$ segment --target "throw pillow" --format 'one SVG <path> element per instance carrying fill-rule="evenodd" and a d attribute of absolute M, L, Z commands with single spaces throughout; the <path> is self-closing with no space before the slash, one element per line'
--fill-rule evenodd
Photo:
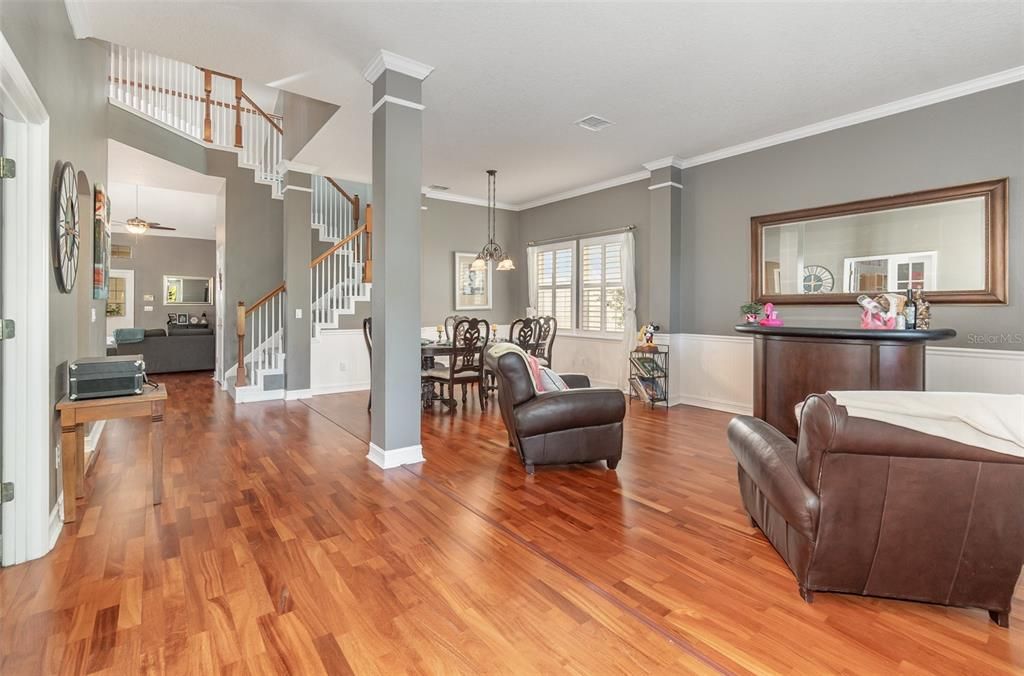
<path fill-rule="evenodd" d="M 570 389 L 564 381 L 557 373 L 546 367 L 541 367 L 540 371 L 542 387 L 538 386 L 538 390 L 543 392 L 562 391 Z"/>

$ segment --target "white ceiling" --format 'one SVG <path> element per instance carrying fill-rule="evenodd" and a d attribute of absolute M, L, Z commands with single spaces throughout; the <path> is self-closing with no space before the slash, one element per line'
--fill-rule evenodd
<path fill-rule="evenodd" d="M 217 196 L 224 187 L 224 179 L 195 172 L 110 139 L 108 143 L 108 180 L 107 191 L 110 198 L 112 221 L 123 221 L 135 216 L 177 229 L 173 231 L 149 230 L 142 237 L 180 237 L 215 239 L 216 224 L 223 219 Z M 112 225 L 114 232 L 127 232 L 123 226 Z"/>
<path fill-rule="evenodd" d="M 692 157 L 1024 65 L 1024 2 L 958 2 L 595 3 L 223 2 L 117 2 L 109 0 L 72 0 L 89 35 L 203 65 L 340 105 L 342 109 L 299 158 L 339 177 L 366 182 L 370 174 L 370 89 L 360 73 L 380 48 L 435 66 L 425 85 L 423 183 L 448 185 L 453 192 L 482 198 L 486 194 L 485 169 L 499 168 L 498 195 L 501 202 L 519 203 L 637 171 L 642 163 L 670 155 Z M 605 116 L 616 124 L 597 134 L 572 126 L 573 121 L 590 114 Z"/>

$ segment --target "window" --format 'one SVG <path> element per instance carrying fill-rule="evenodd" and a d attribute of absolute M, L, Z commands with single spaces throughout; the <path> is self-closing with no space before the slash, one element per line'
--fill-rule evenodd
<path fill-rule="evenodd" d="M 622 272 L 622 251 L 621 236 L 580 240 L 582 274 L 581 279 L 579 330 L 589 332 L 622 332 L 624 324 L 624 290 Z"/>
<path fill-rule="evenodd" d="M 111 317 L 126 317 L 126 290 L 124 277 L 108 277 L 108 297 L 106 307 L 106 316 Z"/>
<path fill-rule="evenodd" d="M 560 327 L 573 327 L 574 261 L 575 241 L 543 248 L 537 251 L 537 309 L 540 316 L 554 316 Z"/>
<path fill-rule="evenodd" d="M 848 258 L 844 259 L 844 292 L 858 293 L 863 292 L 896 292 L 905 293 L 908 288 L 926 290 L 935 290 L 937 252 L 917 252 L 901 254 L 883 254 L 875 256 Z"/>
<path fill-rule="evenodd" d="M 622 235 L 613 235 L 558 243 L 540 247 L 536 251 L 536 268 L 537 310 L 539 315 L 555 316 L 560 330 L 575 330 L 592 334 L 615 334 L 624 331 L 624 317 L 625 293 L 623 276 Z"/>

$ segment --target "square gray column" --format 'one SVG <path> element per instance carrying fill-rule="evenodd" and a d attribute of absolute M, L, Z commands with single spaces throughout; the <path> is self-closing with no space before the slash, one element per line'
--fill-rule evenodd
<path fill-rule="evenodd" d="M 382 50 L 363 74 L 373 86 L 372 123 L 373 190 L 374 194 L 372 247 L 373 273 L 371 299 L 372 333 L 371 380 L 372 410 L 368 459 L 385 468 L 423 461 L 420 430 L 421 403 L 420 396 L 420 284 L 422 120 L 421 88 L 432 68 Z"/>
<path fill-rule="evenodd" d="M 287 392 L 293 396 L 308 395 L 310 386 L 311 320 L 310 300 L 311 294 L 309 269 L 312 228 L 310 213 L 311 187 L 311 177 L 307 174 L 289 170 L 285 173 L 283 247 L 285 292 L 283 324 L 285 328 L 285 385 Z"/>
<path fill-rule="evenodd" d="M 682 215 L 683 199 L 682 171 L 675 163 L 675 157 L 645 165 L 651 172 L 649 188 L 650 196 L 650 257 L 648 269 L 650 296 L 649 306 L 652 320 L 659 323 L 664 333 L 681 333 L 684 329 L 686 309 L 681 300 L 687 296 L 687 275 L 692 273 L 692 266 L 687 265 L 686 259 L 691 248 L 686 246 Z"/>

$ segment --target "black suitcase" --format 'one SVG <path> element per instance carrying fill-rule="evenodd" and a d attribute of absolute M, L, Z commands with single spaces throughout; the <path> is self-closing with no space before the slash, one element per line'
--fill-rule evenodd
<path fill-rule="evenodd" d="M 79 359 L 69 364 L 69 399 L 76 400 L 141 394 L 146 380 L 143 354 L 133 355 L 100 357 Z"/>

